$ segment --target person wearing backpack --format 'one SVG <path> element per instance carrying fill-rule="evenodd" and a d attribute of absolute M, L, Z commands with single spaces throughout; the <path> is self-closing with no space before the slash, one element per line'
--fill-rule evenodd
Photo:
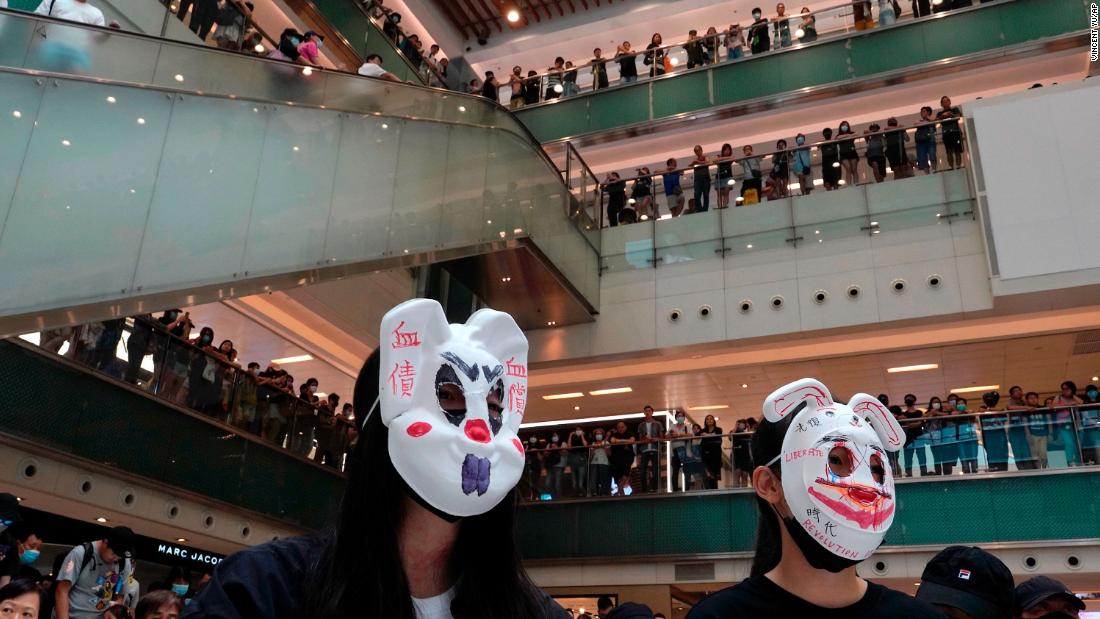
<path fill-rule="evenodd" d="M 56 578 L 54 619 L 99 619 L 108 608 L 122 603 L 123 591 L 132 574 L 133 564 L 134 533 L 127 527 L 118 526 L 109 530 L 105 538 L 76 546 L 68 553 Z"/>

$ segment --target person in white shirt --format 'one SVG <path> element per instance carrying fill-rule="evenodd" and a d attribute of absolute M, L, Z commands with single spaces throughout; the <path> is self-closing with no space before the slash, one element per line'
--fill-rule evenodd
<path fill-rule="evenodd" d="M 36 9 L 34 13 L 91 25 L 105 26 L 106 24 L 103 14 L 99 9 L 91 5 L 85 0 L 43 0 Z"/>
<path fill-rule="evenodd" d="M 381 57 L 377 54 L 372 54 L 367 57 L 365 62 L 358 70 L 358 74 L 369 77 L 380 78 L 396 82 L 401 82 L 400 78 L 384 69 L 381 64 Z"/>

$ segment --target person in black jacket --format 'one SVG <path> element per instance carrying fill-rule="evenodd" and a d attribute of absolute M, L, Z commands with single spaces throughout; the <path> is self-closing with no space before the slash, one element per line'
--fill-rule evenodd
<path fill-rule="evenodd" d="M 415 619 L 418 610 L 456 619 L 568 619 L 565 611 L 530 581 L 520 562 L 513 533 L 516 495 L 512 487 L 497 504 L 477 515 L 458 517 L 441 511 L 410 486 L 403 473 L 397 471 L 389 449 L 390 430 L 375 406 L 382 382 L 381 357 L 377 348 L 362 367 L 353 393 L 357 420 L 364 419 L 336 525 L 330 533 L 282 540 L 256 546 L 227 557 L 216 568 L 211 580 L 183 611 L 182 619 L 351 619 Z"/>
<path fill-rule="evenodd" d="M 754 21 L 749 30 L 749 45 L 753 55 L 769 51 L 770 47 L 769 27 L 767 19 L 762 17 L 762 10 L 758 7 L 753 9 L 752 14 Z"/>

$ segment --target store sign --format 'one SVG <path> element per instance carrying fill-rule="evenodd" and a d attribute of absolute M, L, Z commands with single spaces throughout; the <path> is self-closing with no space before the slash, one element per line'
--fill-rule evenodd
<path fill-rule="evenodd" d="M 224 557 L 220 555 L 167 543 L 157 543 L 157 553 L 158 557 L 184 560 L 206 565 L 216 565 L 222 561 Z"/>

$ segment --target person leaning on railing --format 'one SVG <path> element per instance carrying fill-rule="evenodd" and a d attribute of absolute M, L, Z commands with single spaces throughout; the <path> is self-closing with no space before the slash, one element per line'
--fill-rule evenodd
<path fill-rule="evenodd" d="M 589 446 L 591 454 L 588 465 L 589 471 L 589 481 L 588 486 L 592 496 L 609 496 L 611 492 L 611 462 L 609 455 L 610 442 L 606 437 L 603 427 L 598 427 L 593 430 L 593 439 Z"/>
<path fill-rule="evenodd" d="M 1081 431 L 1081 446 L 1084 464 L 1100 464 L 1100 389 L 1094 383 L 1086 386 L 1083 401 L 1085 408 L 1079 410 L 1079 420 Z"/>

